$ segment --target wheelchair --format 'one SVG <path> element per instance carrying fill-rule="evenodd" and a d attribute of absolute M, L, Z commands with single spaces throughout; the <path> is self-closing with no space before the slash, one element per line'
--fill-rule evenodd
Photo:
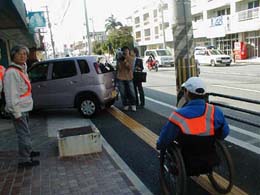
<path fill-rule="evenodd" d="M 232 159 L 229 152 L 227 148 L 222 141 L 213 137 L 211 141 L 207 142 L 200 140 L 198 140 L 203 142 L 198 142 L 191 144 L 184 144 L 177 141 L 173 142 L 167 149 L 161 150 L 160 155 L 160 180 L 162 191 L 166 194 L 172 195 L 174 194 L 183 195 L 187 194 L 188 177 L 193 176 L 198 176 L 204 174 L 206 174 L 214 189 L 221 194 L 225 194 L 231 191 L 233 186 L 234 170 Z M 219 181 L 219 175 L 228 181 L 224 183 Z M 198 139 L 204 139 L 203 137 Z"/>

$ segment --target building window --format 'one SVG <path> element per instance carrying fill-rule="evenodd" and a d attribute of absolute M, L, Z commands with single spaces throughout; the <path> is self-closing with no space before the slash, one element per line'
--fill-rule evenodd
<path fill-rule="evenodd" d="M 159 37 L 159 27 L 158 26 L 154 27 L 155 40 L 156 39 L 160 38 Z"/>
<path fill-rule="evenodd" d="M 227 11 L 226 15 L 230 15 L 230 8 L 227 8 L 226 11 Z"/>
<path fill-rule="evenodd" d="M 154 29 L 155 35 L 159 34 L 159 29 L 157 25 Z"/>
<path fill-rule="evenodd" d="M 135 20 L 135 24 L 139 24 L 140 22 L 140 17 L 136 17 Z"/>
<path fill-rule="evenodd" d="M 217 16 L 220 16 L 225 15 L 225 9 L 217 11 Z"/>
<path fill-rule="evenodd" d="M 162 6 L 163 10 L 168 10 L 168 4 L 166 3 L 162 5 L 164 6 L 163 7 Z"/>
<path fill-rule="evenodd" d="M 193 21 L 195 22 L 199 21 L 203 19 L 203 16 L 201 15 L 196 15 L 198 16 L 194 16 Z"/>
<path fill-rule="evenodd" d="M 144 32 L 145 37 L 146 36 L 150 36 L 150 29 L 145 29 Z"/>
<path fill-rule="evenodd" d="M 141 41 L 141 32 L 139 31 L 135 33 L 136 41 Z"/>
<path fill-rule="evenodd" d="M 230 8 L 225 8 L 227 9 L 218 10 L 217 12 L 217 16 L 230 15 Z"/>
<path fill-rule="evenodd" d="M 158 14 L 157 9 L 156 9 L 154 10 L 153 11 L 153 17 L 156 18 L 157 18 Z"/>
<path fill-rule="evenodd" d="M 149 13 L 147 13 L 143 15 L 144 26 L 145 25 L 149 24 Z"/>
<path fill-rule="evenodd" d="M 169 26 L 169 22 L 165 22 L 164 25 L 164 29 L 168 28 Z"/>
<path fill-rule="evenodd" d="M 143 20 L 145 21 L 149 20 L 149 13 L 147 13 L 143 15 Z"/>
<path fill-rule="evenodd" d="M 145 40 L 150 40 L 150 29 L 145 29 L 144 32 Z"/>
<path fill-rule="evenodd" d="M 250 9 L 254 8 L 259 7 L 259 0 L 254 1 L 250 2 L 248 4 L 248 9 Z"/>

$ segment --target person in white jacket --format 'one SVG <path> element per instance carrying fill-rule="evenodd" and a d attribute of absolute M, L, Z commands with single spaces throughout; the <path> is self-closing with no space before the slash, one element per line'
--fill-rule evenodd
<path fill-rule="evenodd" d="M 29 122 L 29 117 L 28 112 L 32 110 L 33 106 L 33 102 L 31 92 L 31 86 L 30 81 L 27 74 L 27 70 L 26 61 L 28 57 L 29 51 L 27 47 L 20 45 L 11 48 L 11 58 L 12 62 L 7 69 L 4 76 L 4 91 L 6 103 L 5 109 L 11 116 L 13 120 L 14 126 L 16 130 L 18 141 L 19 158 L 18 167 L 27 167 L 40 165 L 38 160 L 33 160 L 32 158 L 40 155 L 40 152 L 36 152 L 32 150 L 32 146 L 31 135 L 28 122 Z"/>

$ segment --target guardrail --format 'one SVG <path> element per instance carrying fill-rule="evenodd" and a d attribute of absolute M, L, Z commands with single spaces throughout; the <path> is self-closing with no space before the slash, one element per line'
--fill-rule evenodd
<path fill-rule="evenodd" d="M 260 117 L 260 112 L 257 112 L 246 109 L 241 108 L 224 104 L 212 101 L 209 100 L 209 96 L 215 96 L 219 97 L 224 98 L 235 100 L 253 104 L 260 105 L 260 101 L 256 100 L 249 99 L 240 97 L 238 97 L 227 95 L 216 93 L 208 93 L 207 96 L 208 102 L 217 106 L 218 106 L 234 110 L 241 112 L 242 112 L 253 115 L 259 117 Z M 235 116 L 225 115 L 225 117 L 230 118 L 230 119 L 245 123 L 256 127 L 260 127 L 260 125 L 256 123 L 251 122 L 243 119 L 234 117 Z"/>

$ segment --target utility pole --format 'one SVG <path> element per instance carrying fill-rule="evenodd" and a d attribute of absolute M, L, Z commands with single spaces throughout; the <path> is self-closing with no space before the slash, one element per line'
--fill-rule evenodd
<path fill-rule="evenodd" d="M 163 9 L 164 11 L 163 7 L 164 5 L 163 1 L 160 0 L 159 7 L 159 9 L 161 13 L 162 25 L 163 39 L 163 49 L 167 48 L 166 47 L 166 40 L 165 35 L 164 20 L 164 13 Z"/>
<path fill-rule="evenodd" d="M 86 27 L 87 36 L 88 44 L 88 54 L 91 55 L 92 53 L 91 42 L 89 30 L 88 20 L 87 9 L 86 4 L 86 0 L 83 0 L 84 4 L 85 17 Z"/>
<path fill-rule="evenodd" d="M 95 34 L 94 21 L 93 17 L 91 18 L 90 19 L 92 23 L 93 35 L 94 42 L 95 40 Z"/>
<path fill-rule="evenodd" d="M 195 62 L 194 55 L 193 34 L 192 25 L 191 4 L 191 0 L 174 0 L 173 3 L 175 17 L 174 20 L 175 22 L 173 28 L 174 48 L 175 54 L 176 86 L 178 97 L 181 88 L 181 84 L 186 81 L 190 77 L 197 76 L 197 68 Z"/>
<path fill-rule="evenodd" d="M 53 53 L 53 57 L 54 59 L 56 55 L 55 52 L 55 44 L 53 38 L 52 30 L 51 26 L 52 28 L 49 16 L 48 6 L 44 6 L 46 9 L 48 24 L 48 26 L 50 30 L 50 34 L 51 42 Z"/>

